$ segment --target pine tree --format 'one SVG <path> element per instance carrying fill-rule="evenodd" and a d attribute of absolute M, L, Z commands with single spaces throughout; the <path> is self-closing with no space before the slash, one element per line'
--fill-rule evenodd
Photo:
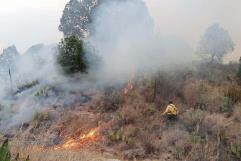
<path fill-rule="evenodd" d="M 61 22 L 59 28 L 59 30 L 63 32 L 64 36 L 67 37 L 72 35 L 76 35 L 79 38 L 83 38 L 88 36 L 90 31 L 89 30 L 88 26 L 91 21 L 91 17 L 92 11 L 97 5 L 99 0 L 80 0 L 82 1 L 74 0 L 70 0 L 66 5 L 62 15 Z"/>
<path fill-rule="evenodd" d="M 62 40 L 60 44 L 59 45 L 59 51 L 58 62 L 61 66 L 65 74 L 72 74 L 80 72 L 86 72 L 88 64 L 87 61 L 83 47 L 83 43 L 82 40 L 78 39 L 79 38 L 75 36 L 71 36 Z"/>

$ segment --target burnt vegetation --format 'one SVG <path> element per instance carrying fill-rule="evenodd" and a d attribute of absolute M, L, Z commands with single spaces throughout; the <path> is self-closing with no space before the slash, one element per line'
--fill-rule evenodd
<path fill-rule="evenodd" d="M 211 63 L 207 62 L 176 70 L 160 71 L 153 75 L 145 74 L 132 80 L 133 88 L 126 93 L 123 92 L 123 86 L 109 86 L 93 95 L 91 100 L 82 105 L 76 104 L 56 115 L 58 109 L 36 114 L 32 120 L 31 124 L 21 129 L 25 134 L 17 134 L 27 143 L 37 143 L 47 149 L 57 145 L 63 145 L 68 137 L 75 139 L 90 130 L 98 127 L 98 139 L 81 146 L 81 150 L 87 148 L 105 155 L 119 158 L 123 160 L 143 160 L 147 159 L 158 160 L 168 160 L 172 161 L 179 160 L 201 161 L 205 160 L 212 161 L 216 160 L 223 161 L 231 160 L 236 161 L 240 161 L 241 131 L 240 123 L 241 105 L 241 91 L 240 80 L 237 76 L 238 68 L 239 64 L 227 64 Z M 179 109 L 178 120 L 170 122 L 160 115 L 171 99 Z M 39 158 L 43 157 L 46 153 L 40 150 Z M 30 158 L 37 157 L 30 154 Z"/>
<path fill-rule="evenodd" d="M 3 143 L 0 149 L 0 161 L 8 161 L 13 160 L 11 154 L 19 160 L 19 148 L 25 157 L 31 155 L 25 160 L 83 160 L 82 156 L 70 158 L 62 155 L 61 150 L 79 151 L 85 149 L 99 153 L 105 158 L 111 158 L 116 157 L 123 160 L 154 160 L 177 161 L 241 161 L 241 63 L 222 64 L 223 57 L 232 52 L 235 46 L 228 32 L 219 25 L 214 25 L 208 28 L 201 39 L 198 50 L 198 54 L 204 57 L 201 61 L 194 62 L 184 67 L 180 65 L 176 68 L 163 70 L 158 67 L 151 72 L 147 69 L 141 73 L 137 73 L 130 81 L 125 84 L 102 86 L 97 89 L 86 89 L 78 88 L 76 82 L 91 79 L 92 75 L 86 75 L 92 69 L 91 65 L 98 66 L 101 61 L 94 51 L 88 51 L 88 42 L 84 39 L 92 34 L 89 25 L 92 21 L 91 17 L 97 6 L 105 2 L 92 0 L 84 1 L 70 0 L 64 11 L 59 28 L 64 34 L 64 39 L 59 43 L 58 50 L 57 63 L 61 70 L 69 79 L 66 84 L 58 86 L 45 85 L 33 93 L 34 99 L 44 108 L 36 112 L 30 122 L 23 122 L 21 126 L 16 128 L 11 138 L 11 148 L 9 148 L 8 140 L 3 140 L 0 134 L 0 142 Z M 170 121 L 161 115 L 170 101 L 173 101 L 179 111 L 177 120 Z M 41 84 L 41 82 L 36 80 L 17 87 L 18 91 L 14 95 L 20 94 Z M 70 89 L 58 89 L 57 87 L 76 86 Z M 0 105 L 0 117 L 2 111 L 8 109 Z M 67 151 L 65 156 L 71 156 L 72 152 Z M 51 103 L 43 103 L 49 99 Z M 89 82 L 89 87 L 95 83 Z M 57 151 L 54 147 L 61 147 Z M 83 138 L 87 139 L 82 143 Z M 30 147 L 25 149 L 21 147 Z"/>
<path fill-rule="evenodd" d="M 212 64 L 208 63 L 196 65 L 194 68 L 185 68 L 178 70 L 157 73 L 154 77 L 145 76 L 147 78 L 134 81 L 134 89 L 128 95 L 118 94 L 113 91 L 107 94 L 103 100 L 101 114 L 103 118 L 112 117 L 106 120 L 111 120 L 111 125 L 105 129 L 106 141 L 106 146 L 116 149 L 124 159 L 134 159 L 141 160 L 145 158 L 172 160 L 190 160 L 194 161 L 209 160 L 218 160 L 222 161 L 231 160 L 237 161 L 240 160 L 240 145 L 241 131 L 239 118 L 240 110 L 240 100 L 241 102 L 239 79 L 236 75 L 239 64 L 229 64 L 225 65 L 216 63 Z M 169 123 L 162 118 L 160 114 L 164 111 L 169 100 L 173 100 L 179 109 L 180 113 L 177 121 L 173 123 Z"/>

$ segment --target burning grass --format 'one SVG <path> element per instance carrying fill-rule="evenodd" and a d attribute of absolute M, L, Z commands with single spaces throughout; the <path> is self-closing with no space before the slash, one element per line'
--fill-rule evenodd
<path fill-rule="evenodd" d="M 92 129 L 88 132 L 87 133 L 82 135 L 77 138 L 73 138 L 67 139 L 67 140 L 64 144 L 56 146 L 55 148 L 54 146 L 54 150 L 70 150 L 79 149 L 86 145 L 87 144 L 89 144 L 97 141 L 100 140 L 99 129 L 101 128 L 95 128 L 93 129 Z"/>
<path fill-rule="evenodd" d="M 30 151 L 35 151 L 30 154 L 31 160 L 93 160 L 102 160 L 103 157 L 95 157 L 95 155 L 82 159 L 82 154 L 78 154 L 90 149 L 98 153 L 108 153 L 109 156 L 116 156 L 125 160 L 187 160 L 213 160 L 215 157 L 221 161 L 231 160 L 238 161 L 240 158 L 240 142 L 241 134 L 239 114 L 240 113 L 239 86 L 233 81 L 214 79 L 210 80 L 202 73 L 202 71 L 175 71 L 157 74 L 157 76 L 139 80 L 131 78 L 127 84 L 123 89 L 115 88 L 111 88 L 103 93 L 98 93 L 99 97 L 84 105 L 77 105 L 69 109 L 64 110 L 59 119 L 45 131 L 48 135 L 40 134 L 40 138 L 48 139 L 52 136 L 61 140 L 55 144 L 50 146 L 38 146 L 25 150 L 25 154 Z M 170 123 L 159 115 L 164 111 L 169 100 L 173 100 L 180 112 L 179 119 L 175 122 Z M 222 110 L 227 107 L 232 110 Z M 45 121 L 44 116 L 39 119 Z M 231 103 L 225 99 L 230 99 Z M 34 133 L 34 137 L 39 134 Z M 60 158 L 62 155 L 64 159 Z M 216 70 L 210 72 L 216 72 Z"/>

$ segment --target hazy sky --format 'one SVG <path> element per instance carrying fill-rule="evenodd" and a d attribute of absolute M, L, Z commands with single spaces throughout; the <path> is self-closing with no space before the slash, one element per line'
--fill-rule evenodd
<path fill-rule="evenodd" d="M 215 23 L 218 23 L 222 26 L 227 30 L 228 30 L 236 46 L 235 53 L 228 56 L 229 60 L 237 60 L 241 54 L 241 18 L 240 20 L 241 10 L 240 8 L 241 4 L 241 0 L 147 0 L 148 4 L 162 34 L 174 34 L 180 37 L 185 40 L 195 48 L 199 41 L 201 36 L 204 32 L 207 27 Z"/>
<path fill-rule="evenodd" d="M 229 31 L 236 45 L 236 55 L 241 54 L 241 20 L 239 16 L 241 12 L 240 8 L 241 4 L 241 0 L 145 0 L 156 22 L 158 28 L 162 34 L 175 35 L 185 40 L 195 48 L 200 38 L 200 35 L 204 32 L 206 28 L 214 23 L 220 23 L 223 27 Z M 25 51 L 31 45 L 42 42 L 47 43 L 51 43 L 58 42 L 62 36 L 58 29 L 59 21 L 64 7 L 68 0 L 0 0 L 0 50 L 4 47 L 15 44 L 21 52 Z"/>
<path fill-rule="evenodd" d="M 45 43 L 51 43 L 58 42 L 62 35 L 58 30 L 59 20 L 61 16 L 63 8 L 68 0 L 0 0 L 0 51 L 4 47 L 15 44 L 18 49 L 22 52 L 32 45 L 38 43 L 44 42 Z"/>

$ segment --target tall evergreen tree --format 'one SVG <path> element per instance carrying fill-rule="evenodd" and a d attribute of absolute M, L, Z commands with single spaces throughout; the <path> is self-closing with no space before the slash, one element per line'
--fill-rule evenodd
<path fill-rule="evenodd" d="M 61 66 L 63 70 L 66 74 L 72 74 L 80 72 L 86 72 L 87 70 L 88 65 L 87 61 L 83 47 L 83 43 L 82 40 L 78 39 L 78 37 L 74 36 L 70 36 L 61 41 L 61 42 L 59 45 L 59 51 L 58 62 Z"/>
<path fill-rule="evenodd" d="M 79 38 L 83 38 L 88 36 L 90 32 L 88 26 L 91 21 L 91 17 L 92 11 L 97 5 L 99 1 L 100 0 L 70 0 L 66 5 L 62 15 L 61 22 L 59 28 L 59 30 L 63 32 L 64 36 L 67 37 L 73 35 L 79 36 L 77 37 Z"/>

